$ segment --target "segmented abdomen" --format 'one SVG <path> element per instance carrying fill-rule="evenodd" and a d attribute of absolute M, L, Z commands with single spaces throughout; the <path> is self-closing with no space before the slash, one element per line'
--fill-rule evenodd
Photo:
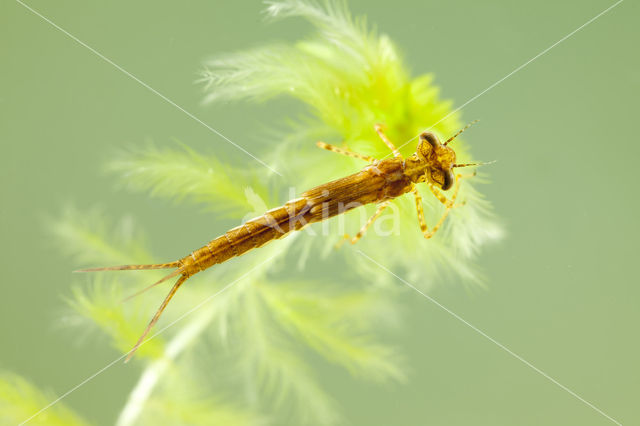
<path fill-rule="evenodd" d="M 260 216 L 230 230 L 221 236 L 211 241 L 206 245 L 180 260 L 184 273 L 191 275 L 208 268 L 212 265 L 222 263 L 233 257 L 241 255 L 252 249 L 260 247 L 270 241 L 281 238 L 292 231 L 301 229 L 308 222 L 304 219 L 310 209 L 306 199 L 301 198 L 287 202 L 284 206 L 271 210 Z"/>
<path fill-rule="evenodd" d="M 395 158 L 379 162 L 347 177 L 330 182 L 307 191 L 300 198 L 290 201 L 283 205 L 228 231 L 223 235 L 211 241 L 206 245 L 180 260 L 180 265 L 184 274 L 191 275 L 263 245 L 270 241 L 281 238 L 290 232 L 301 229 L 308 224 L 324 220 L 357 207 L 395 197 L 407 191 L 411 186 L 404 173 L 403 161 Z"/>

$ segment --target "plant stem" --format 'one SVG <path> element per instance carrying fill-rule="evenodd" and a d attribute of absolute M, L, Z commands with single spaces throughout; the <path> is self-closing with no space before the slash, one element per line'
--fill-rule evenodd
<path fill-rule="evenodd" d="M 168 344 L 162 357 L 148 365 L 143 372 L 138 382 L 131 392 L 128 399 L 117 420 L 116 426 L 128 426 L 137 424 L 137 420 L 141 413 L 155 386 L 172 363 L 193 340 L 200 335 L 203 330 L 207 327 L 215 315 L 215 310 L 210 309 L 208 310 L 203 310 L 200 315 L 186 326 L 182 328 Z"/>

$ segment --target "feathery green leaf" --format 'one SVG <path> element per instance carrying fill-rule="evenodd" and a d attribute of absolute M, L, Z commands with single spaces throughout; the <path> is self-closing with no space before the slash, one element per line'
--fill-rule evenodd
<path fill-rule="evenodd" d="M 15 374 L 3 372 L 0 376 L 0 423 L 4 425 L 13 425 L 22 423 L 55 399 L 52 393 L 39 391 L 37 387 Z M 77 414 L 71 410 L 63 403 L 58 403 L 29 421 L 29 425 L 64 426 L 85 426 L 89 424 Z"/>

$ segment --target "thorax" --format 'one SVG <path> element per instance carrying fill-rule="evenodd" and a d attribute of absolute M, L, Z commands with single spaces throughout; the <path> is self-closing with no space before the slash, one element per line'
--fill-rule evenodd
<path fill-rule="evenodd" d="M 392 158 L 383 160 L 375 163 L 364 168 L 363 171 L 367 171 L 370 175 L 383 178 L 384 180 L 384 186 L 377 197 L 380 202 L 387 199 L 395 198 L 410 191 L 415 183 L 419 182 L 425 171 L 426 167 L 423 162 L 419 161 L 416 156 L 411 156 L 406 159 Z"/>

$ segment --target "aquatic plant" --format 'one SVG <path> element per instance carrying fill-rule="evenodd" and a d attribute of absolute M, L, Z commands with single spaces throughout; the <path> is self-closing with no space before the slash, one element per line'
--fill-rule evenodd
<path fill-rule="evenodd" d="M 234 263 L 217 266 L 198 275 L 181 290 L 157 327 L 162 333 L 141 347 L 133 362 L 143 370 L 119 417 L 118 425 L 170 423 L 243 425 L 263 422 L 329 424 L 341 421 L 340 407 L 317 381 L 316 364 L 322 361 L 346 370 L 357 378 L 381 383 L 404 380 L 403 360 L 383 329 L 400 321 L 397 302 L 400 286 L 348 245 L 338 251 L 333 248 L 343 233 L 335 219 L 328 224 L 318 224 L 260 249 Z M 207 103 L 234 100 L 265 101 L 280 94 L 298 99 L 307 109 L 275 130 L 256 153 L 284 175 L 276 176 L 256 162 L 255 167 L 225 163 L 210 153 L 199 153 L 183 145 L 149 145 L 124 152 L 107 166 L 132 190 L 205 208 L 215 218 L 222 216 L 240 218 L 251 212 L 256 215 L 287 200 L 283 197 L 291 183 L 301 190 L 362 168 L 361 162 L 317 149 L 314 143 L 319 138 L 380 159 L 389 152 L 373 131 L 373 124 L 382 123 L 405 155 L 414 152 L 418 133 L 428 127 L 445 139 L 463 126 L 457 114 L 451 114 L 451 102 L 441 100 L 431 75 L 412 77 L 392 40 L 369 27 L 363 17 L 353 18 L 343 2 L 334 1 L 285 0 L 267 2 L 266 16 L 271 19 L 301 16 L 315 27 L 315 34 L 294 44 L 275 44 L 215 57 L 206 63 L 200 79 Z M 478 179 L 463 184 L 459 197 L 467 204 L 454 210 L 441 232 L 427 242 L 419 230 L 413 199 L 398 198 L 379 223 L 393 216 L 396 227 L 385 236 L 370 231 L 358 244 L 359 249 L 405 276 L 425 291 L 445 274 L 457 275 L 467 282 L 480 282 L 473 260 L 482 245 L 501 236 L 488 202 L 477 192 Z M 70 305 L 84 325 L 98 330 L 119 353 L 129 350 L 157 306 L 157 295 L 149 293 L 119 304 L 124 294 L 151 282 L 157 275 L 151 271 L 143 274 L 98 274 L 85 277 L 72 293 Z M 61 244 L 80 266 L 158 262 L 145 243 L 138 229 L 128 217 L 113 225 L 96 211 L 86 214 L 70 208 L 54 228 Z M 341 274 L 305 274 L 310 253 L 319 253 Z M 371 208 L 361 208 L 346 215 L 345 228 L 354 235 Z M 425 191 L 426 212 L 433 224 L 443 207 Z M 460 162 L 471 160 L 466 144 L 456 139 Z M 226 230 L 211 228 L 206 239 Z"/>

